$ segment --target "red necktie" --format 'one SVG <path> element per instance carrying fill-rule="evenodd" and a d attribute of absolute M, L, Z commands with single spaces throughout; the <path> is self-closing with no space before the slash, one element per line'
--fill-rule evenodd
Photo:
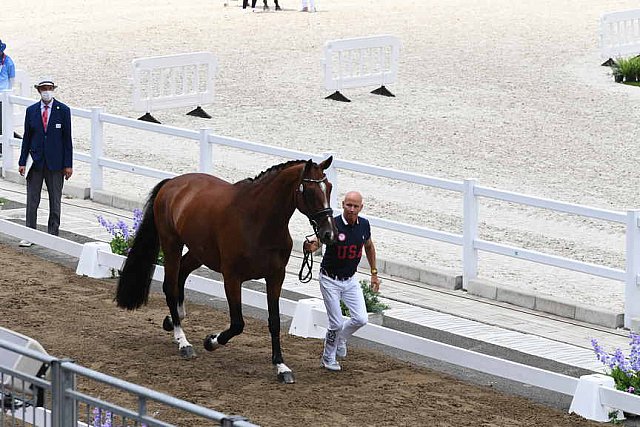
<path fill-rule="evenodd" d="M 48 121 L 48 110 L 49 106 L 45 104 L 42 116 L 43 127 L 46 133 Z"/>

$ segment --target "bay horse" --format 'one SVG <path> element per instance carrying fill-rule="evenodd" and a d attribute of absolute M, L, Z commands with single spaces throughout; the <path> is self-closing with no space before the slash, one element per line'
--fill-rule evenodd
<path fill-rule="evenodd" d="M 152 190 L 146 203 L 142 220 L 120 274 L 115 301 L 119 307 L 130 310 L 137 309 L 147 302 L 153 273 L 159 250 L 163 250 L 165 273 L 163 287 L 170 315 L 166 317 L 162 327 L 171 332 L 182 357 L 191 358 L 196 355 L 180 324 L 185 315 L 184 294 L 185 281 L 192 271 L 204 264 L 211 269 L 222 273 L 230 317 L 230 327 L 218 334 L 207 335 L 203 346 L 211 352 L 228 343 L 231 338 L 242 333 L 244 326 L 241 301 L 241 283 L 246 280 L 264 278 L 266 283 L 269 328 L 272 347 L 272 362 L 276 368 L 277 378 L 284 383 L 295 383 L 292 371 L 284 363 L 280 342 L 279 297 L 292 247 L 292 240 L 288 228 L 289 221 L 296 209 L 308 217 L 316 235 L 325 244 L 335 243 L 337 232 L 330 205 L 331 185 L 324 172 L 333 161 L 330 157 L 319 164 L 303 160 L 290 161 L 273 166 L 256 176 L 232 184 L 214 176 L 200 173 L 190 173 L 161 181 Z M 182 256 L 185 244 L 189 250 Z"/>

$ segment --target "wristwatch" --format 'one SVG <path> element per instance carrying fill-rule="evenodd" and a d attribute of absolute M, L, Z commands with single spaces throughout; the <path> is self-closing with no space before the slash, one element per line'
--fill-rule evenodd
<path fill-rule="evenodd" d="M 377 275 L 378 273 L 378 272 L 377 268 L 373 268 L 372 267 L 371 272 L 372 277 L 373 275 Z"/>

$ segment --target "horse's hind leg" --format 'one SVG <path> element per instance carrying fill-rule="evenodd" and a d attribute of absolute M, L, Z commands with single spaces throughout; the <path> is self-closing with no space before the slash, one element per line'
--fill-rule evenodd
<path fill-rule="evenodd" d="M 221 346 L 226 345 L 231 338 L 242 333 L 245 325 L 242 314 L 241 295 L 241 281 L 234 278 L 232 279 L 225 276 L 224 283 L 226 296 L 228 303 L 230 318 L 230 327 L 226 330 L 217 335 L 209 335 L 204 339 L 204 348 L 210 351 L 215 350 Z"/>
<path fill-rule="evenodd" d="M 275 8 L 276 11 L 280 11 L 281 9 L 279 5 L 278 0 L 274 0 Z"/>
<path fill-rule="evenodd" d="M 165 259 L 164 270 L 165 268 L 165 275 L 163 285 L 163 290 L 165 294 L 167 305 L 169 309 L 173 326 L 174 341 L 178 344 L 180 355 L 185 358 L 191 358 L 196 356 L 192 346 L 187 339 L 181 327 L 181 319 L 178 310 L 178 305 L 180 298 L 180 293 L 179 278 L 181 255 L 183 245 L 175 243 L 169 244 L 162 243 Z M 166 330 L 166 318 L 164 326 Z"/>
<path fill-rule="evenodd" d="M 179 319 L 183 321 L 186 316 L 185 298 L 184 289 L 186 280 L 190 273 L 202 265 L 202 263 L 189 251 L 181 258 L 178 279 L 178 289 L 177 310 Z M 163 328 L 167 331 L 173 331 L 173 323 L 170 316 L 167 316 L 163 323 Z"/>
<path fill-rule="evenodd" d="M 296 382 L 292 371 L 284 362 L 282 354 L 280 339 L 280 325 L 279 302 L 280 295 L 285 272 L 283 268 L 283 271 L 274 276 L 266 278 L 266 285 L 268 309 L 268 324 L 271 337 L 272 347 L 272 363 L 275 365 L 278 379 L 282 382 L 287 384 Z"/>
<path fill-rule="evenodd" d="M 263 0 L 264 6 L 263 5 L 263 10 L 269 10 L 269 7 L 267 3 L 267 0 Z"/>

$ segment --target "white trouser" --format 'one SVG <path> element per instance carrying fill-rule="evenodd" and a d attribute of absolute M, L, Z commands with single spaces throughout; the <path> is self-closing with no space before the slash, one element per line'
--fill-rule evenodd
<path fill-rule="evenodd" d="M 315 11 L 315 0 L 301 0 L 301 7 L 304 8 L 308 6 L 308 10 L 311 11 Z"/>
<path fill-rule="evenodd" d="M 328 317 L 328 329 L 325 343 L 323 357 L 330 362 L 335 360 L 338 341 L 347 341 L 356 331 L 367 323 L 368 317 L 363 293 L 359 283 L 355 276 L 345 281 L 334 280 L 320 272 L 319 279 L 320 287 Z M 345 319 L 341 312 L 340 301 L 341 299 L 350 311 L 350 317 Z"/>

